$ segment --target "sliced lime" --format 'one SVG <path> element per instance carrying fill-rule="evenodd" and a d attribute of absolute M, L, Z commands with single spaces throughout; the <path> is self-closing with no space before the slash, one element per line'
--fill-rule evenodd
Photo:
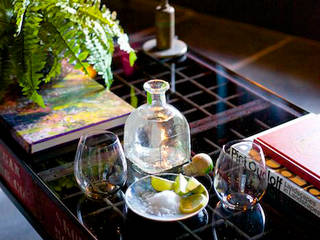
<path fill-rule="evenodd" d="M 181 199 L 180 204 L 180 211 L 183 213 L 191 213 L 196 211 L 206 205 L 207 201 L 207 197 L 202 194 L 194 194 L 187 197 Z"/>
<path fill-rule="evenodd" d="M 155 176 L 151 176 L 151 184 L 153 188 L 157 191 L 161 191 L 170 190 L 173 188 L 174 182 L 167 179 Z"/>
<path fill-rule="evenodd" d="M 176 178 L 174 184 L 173 189 L 176 193 L 180 195 L 184 195 L 184 194 L 188 193 L 187 186 L 188 182 L 184 176 L 180 173 Z"/>
<path fill-rule="evenodd" d="M 193 190 L 190 192 L 195 193 L 204 193 L 205 191 L 205 187 L 201 184 Z"/>
<path fill-rule="evenodd" d="M 201 184 L 196 178 L 192 177 L 190 177 L 188 181 L 187 188 L 188 191 L 192 191 L 196 189 L 197 187 L 201 185 Z"/>

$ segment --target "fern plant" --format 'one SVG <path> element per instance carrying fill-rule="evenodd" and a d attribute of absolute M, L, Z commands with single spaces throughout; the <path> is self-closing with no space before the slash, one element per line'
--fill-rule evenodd
<path fill-rule="evenodd" d="M 24 95 L 39 105 L 43 107 L 44 103 L 38 92 L 40 84 L 48 82 L 53 78 L 60 74 L 61 60 L 65 58 L 78 69 L 82 69 L 86 72 L 89 65 L 93 66 L 97 73 L 101 75 L 105 81 L 105 85 L 109 89 L 112 83 L 111 63 L 115 40 L 119 45 L 120 49 L 129 53 L 130 64 L 134 63 L 136 56 L 128 41 L 128 37 L 123 31 L 116 19 L 116 14 L 112 12 L 98 0 L 0 0 L 0 100 L 10 84 L 18 83 Z M 50 72 L 43 71 L 51 59 Z"/>

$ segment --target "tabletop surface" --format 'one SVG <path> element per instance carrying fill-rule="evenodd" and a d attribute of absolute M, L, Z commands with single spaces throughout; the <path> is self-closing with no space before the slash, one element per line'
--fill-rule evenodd
<path fill-rule="evenodd" d="M 148 220 L 138 216 L 129 210 L 123 201 L 116 202 L 110 206 L 103 202 L 94 202 L 85 198 L 74 179 L 73 170 L 76 142 L 36 154 L 26 162 L 32 173 L 41 179 L 41 184 L 46 188 L 52 202 L 58 202 L 59 207 L 67 214 L 84 225 L 83 229 L 99 239 L 242 239 L 311 239 L 317 231 L 316 226 L 320 223 L 319 219 L 283 194 L 269 187 L 261 203 L 254 209 L 245 213 L 227 213 L 220 206 L 211 185 L 203 179 L 209 191 L 210 199 L 208 206 L 196 216 L 186 220 L 169 223 L 161 223 Z M 222 145 L 231 140 L 249 137 L 253 135 L 304 115 L 306 111 L 297 107 L 271 92 L 232 72 L 220 65 L 207 59 L 190 50 L 184 58 L 164 60 L 159 61 L 151 56 L 142 52 L 138 52 L 138 59 L 134 69 L 126 69 L 123 61 L 124 55 L 119 54 L 114 57 L 113 66 L 115 80 L 111 90 L 130 104 L 138 106 L 146 102 L 146 96 L 142 86 L 145 81 L 151 79 L 163 79 L 171 83 L 171 88 L 167 95 L 168 102 L 177 108 L 184 114 L 190 125 L 192 154 L 204 152 L 209 154 L 215 163 Z M 122 139 L 123 135 L 123 127 L 118 127 L 111 130 Z M 14 151 L 22 159 L 27 159 L 25 154 Z M 125 192 L 127 186 L 121 190 Z"/>

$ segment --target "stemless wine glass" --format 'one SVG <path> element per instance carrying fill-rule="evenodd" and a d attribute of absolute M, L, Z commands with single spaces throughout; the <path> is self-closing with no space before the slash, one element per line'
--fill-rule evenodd
<path fill-rule="evenodd" d="M 125 184 L 127 177 L 127 164 L 121 144 L 117 136 L 111 132 L 103 130 L 94 130 L 81 137 L 78 144 L 75 160 L 74 169 L 76 180 L 83 192 L 89 197 L 95 199 L 105 199 L 110 198 Z"/>
<path fill-rule="evenodd" d="M 214 184 L 214 188 L 218 197 L 221 201 L 223 207 L 230 210 L 244 210 L 251 209 L 264 195 L 267 185 L 267 173 L 263 151 L 259 145 L 249 140 L 235 140 L 224 145 L 217 160 L 215 167 Z"/>

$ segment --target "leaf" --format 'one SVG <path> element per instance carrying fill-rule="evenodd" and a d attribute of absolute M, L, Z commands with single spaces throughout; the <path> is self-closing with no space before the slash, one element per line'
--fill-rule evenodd
<path fill-rule="evenodd" d="M 43 73 L 40 71 L 44 68 L 46 61 L 46 57 L 47 55 L 40 43 L 38 36 L 40 25 L 41 19 L 38 12 L 26 11 L 24 26 L 22 30 L 22 38 L 23 50 L 20 54 L 22 63 L 23 72 L 18 79 L 19 84 L 22 88 L 23 94 L 27 96 L 31 100 L 35 102 L 40 106 L 44 106 L 42 98 L 37 92 L 40 82 L 43 77 Z"/>
<path fill-rule="evenodd" d="M 152 103 L 152 94 L 148 92 L 147 93 L 147 102 L 150 106 Z"/>
<path fill-rule="evenodd" d="M 135 90 L 133 86 L 131 86 L 130 91 L 130 104 L 135 108 L 139 107 L 138 106 L 138 99 L 135 93 Z"/>
<path fill-rule="evenodd" d="M 45 106 L 42 96 L 37 93 L 38 92 L 32 92 L 34 93 L 30 96 L 30 100 L 31 100 L 39 105 L 40 107 L 45 108 Z"/>
<path fill-rule="evenodd" d="M 113 76 L 110 66 L 107 70 L 106 68 L 106 72 L 103 76 L 105 80 L 106 87 L 109 91 L 112 84 L 113 80 Z"/>
<path fill-rule="evenodd" d="M 55 55 L 53 62 L 53 63 L 49 72 L 45 77 L 44 82 L 46 83 L 48 82 L 53 78 L 59 75 L 61 71 L 61 62 L 59 61 L 60 59 L 56 56 Z"/>
<path fill-rule="evenodd" d="M 63 27 L 56 22 L 54 20 L 53 22 L 49 22 L 43 23 L 43 27 L 48 31 L 50 31 L 50 34 L 55 36 L 55 42 L 50 41 L 49 44 L 51 44 L 52 49 L 56 56 L 61 54 L 61 47 L 63 47 L 65 57 L 69 57 L 70 62 L 76 62 L 76 67 L 79 68 L 83 68 L 84 72 L 88 74 L 86 67 L 87 65 L 77 56 L 80 48 L 80 45 L 79 40 L 81 40 L 81 33 L 79 33 L 75 31 L 74 34 L 76 34 L 72 37 L 75 39 L 79 38 L 77 42 L 76 40 L 72 46 L 66 37 L 66 36 L 62 34 L 63 30 Z"/>
<path fill-rule="evenodd" d="M 137 57 L 134 51 L 131 51 L 129 54 L 129 58 L 130 66 L 132 67 L 134 64 L 137 58 Z"/>
<path fill-rule="evenodd" d="M 78 11 L 83 14 L 89 17 L 94 20 L 99 21 L 104 24 L 111 26 L 114 24 L 113 21 L 111 21 L 103 16 L 101 12 L 96 10 L 96 8 L 87 6 L 89 7 L 82 7 L 78 8 Z"/>
<path fill-rule="evenodd" d="M 88 57 L 89 53 L 89 51 L 85 51 L 81 52 L 78 56 L 78 57 L 80 60 L 84 60 Z"/>
<path fill-rule="evenodd" d="M 15 6 L 14 9 L 17 15 L 16 19 L 17 30 L 15 36 L 18 36 L 20 34 L 22 27 L 24 17 L 27 10 L 27 8 L 30 3 L 30 1 L 28 0 L 15 0 L 14 3 Z"/>

